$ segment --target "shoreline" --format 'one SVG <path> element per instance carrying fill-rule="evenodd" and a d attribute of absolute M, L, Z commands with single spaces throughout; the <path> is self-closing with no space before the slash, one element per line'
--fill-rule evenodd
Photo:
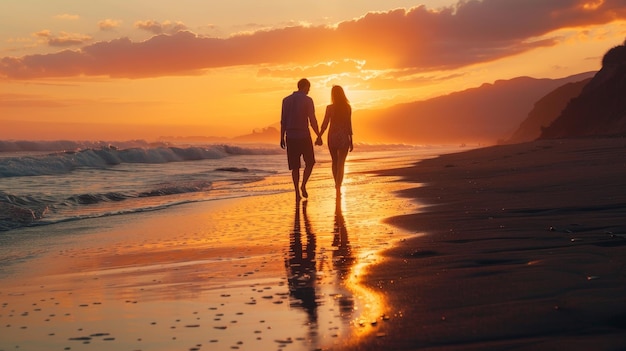
<path fill-rule="evenodd" d="M 380 324 L 380 334 L 364 337 L 353 350 L 554 350 L 613 350 L 626 348 L 626 222 L 626 141 L 622 139 L 581 139 L 577 140 L 547 140 L 515 145 L 496 146 L 445 155 L 422 161 L 411 167 L 383 171 L 378 174 L 402 177 L 402 182 L 417 183 L 417 187 L 400 191 L 399 195 L 413 200 L 419 207 L 419 213 L 391 217 L 386 222 L 413 232 L 424 232 L 423 236 L 412 238 L 385 252 L 382 262 L 372 267 L 365 278 L 366 284 L 384 294 L 392 308 L 390 322 Z"/>

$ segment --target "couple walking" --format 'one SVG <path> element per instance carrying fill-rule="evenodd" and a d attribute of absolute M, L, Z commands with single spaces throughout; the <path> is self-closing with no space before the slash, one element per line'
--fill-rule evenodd
<path fill-rule="evenodd" d="M 341 86 L 333 86 L 331 92 L 331 104 L 327 106 L 325 116 L 320 130 L 318 126 L 313 101 L 308 95 L 310 88 L 310 82 L 306 79 L 301 79 L 297 85 L 299 89 L 283 99 L 282 103 L 281 124 L 281 148 L 287 149 L 288 165 L 291 171 L 297 201 L 308 196 L 306 185 L 312 171 L 315 160 L 312 138 L 309 129 L 309 124 L 317 136 L 315 145 L 323 145 L 322 136 L 328 127 L 328 147 L 331 155 L 333 176 L 337 195 L 341 196 L 341 187 L 344 175 L 344 167 L 347 154 L 353 150 L 351 115 L 351 107 Z M 300 182 L 301 156 L 305 164 L 301 184 Z"/>

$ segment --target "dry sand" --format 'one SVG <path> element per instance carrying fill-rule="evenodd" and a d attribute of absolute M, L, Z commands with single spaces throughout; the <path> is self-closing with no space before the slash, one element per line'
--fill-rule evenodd
<path fill-rule="evenodd" d="M 523 144 L 484 148 L 423 161 L 413 167 L 393 170 L 383 174 L 402 175 L 405 180 L 419 184 L 401 195 L 417 200 L 421 207 L 419 213 L 393 217 L 390 223 L 427 235 L 408 240 L 385 254 L 385 262 L 374 267 L 367 278 L 369 285 L 385 294 L 390 305 L 391 320 L 380 325 L 378 334 L 364 336 L 356 349 L 363 350 L 626 350 L 626 139 L 586 139 L 541 141 Z"/>

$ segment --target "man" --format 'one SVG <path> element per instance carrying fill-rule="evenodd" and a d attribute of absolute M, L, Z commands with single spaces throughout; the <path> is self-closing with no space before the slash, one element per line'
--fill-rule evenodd
<path fill-rule="evenodd" d="M 306 189 L 306 185 L 312 171 L 315 160 L 312 139 L 310 133 L 309 124 L 318 137 L 319 135 L 318 123 L 316 119 L 313 100 L 308 95 L 310 88 L 310 82 L 306 79 L 301 79 L 297 85 L 299 89 L 283 99 L 282 103 L 281 122 L 281 139 L 280 144 L 281 148 L 287 149 L 288 165 L 292 173 L 292 177 L 297 201 L 301 200 L 301 196 L 307 198 L 308 194 Z M 301 155 L 304 160 L 305 164 L 302 180 L 302 184 L 299 187 L 301 160 Z"/>

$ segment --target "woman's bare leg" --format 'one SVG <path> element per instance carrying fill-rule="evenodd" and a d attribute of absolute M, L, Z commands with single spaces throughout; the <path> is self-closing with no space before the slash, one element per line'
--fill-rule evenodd
<path fill-rule="evenodd" d="M 331 158 L 331 162 L 332 168 L 333 178 L 335 182 L 335 187 L 337 184 L 337 170 L 338 154 L 337 150 L 328 148 L 330 152 Z"/>
<path fill-rule="evenodd" d="M 334 160 L 333 165 L 336 170 L 332 170 L 335 178 L 335 186 L 338 194 L 340 194 L 344 175 L 345 162 L 348 154 L 348 149 L 341 149 L 337 151 L 336 160 Z"/>

